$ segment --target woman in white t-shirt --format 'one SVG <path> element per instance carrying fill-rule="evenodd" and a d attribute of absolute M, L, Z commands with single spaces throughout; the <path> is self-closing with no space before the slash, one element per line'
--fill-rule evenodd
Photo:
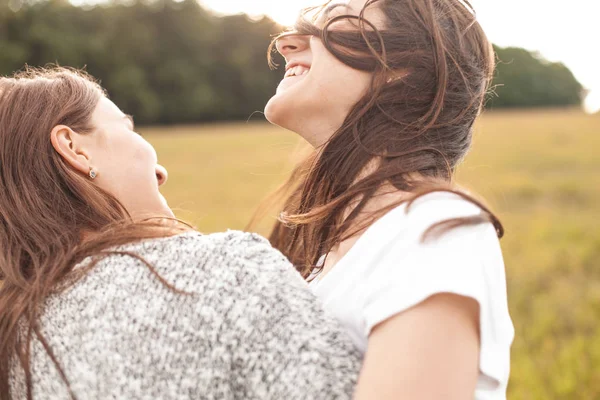
<path fill-rule="evenodd" d="M 494 53 L 468 2 L 458 0 L 353 0 L 306 11 L 292 30 L 277 37 L 273 45 L 286 59 L 286 75 L 265 110 L 267 118 L 273 123 L 298 133 L 315 148 L 315 152 L 297 168 L 285 188 L 291 193 L 271 237 L 272 243 L 291 259 L 329 310 L 345 325 L 365 359 L 356 393 L 356 399 L 505 399 L 510 367 L 510 348 L 514 334 L 507 304 L 505 271 L 498 239 L 504 234 L 501 223 L 483 204 L 451 184 L 455 170 L 471 146 L 474 120 L 479 116 L 494 68 Z"/>

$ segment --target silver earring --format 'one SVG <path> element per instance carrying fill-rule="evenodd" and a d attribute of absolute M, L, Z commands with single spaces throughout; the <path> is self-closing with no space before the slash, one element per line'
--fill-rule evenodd
<path fill-rule="evenodd" d="M 97 172 L 91 167 L 90 166 L 89 176 L 92 180 L 96 178 L 97 174 Z"/>

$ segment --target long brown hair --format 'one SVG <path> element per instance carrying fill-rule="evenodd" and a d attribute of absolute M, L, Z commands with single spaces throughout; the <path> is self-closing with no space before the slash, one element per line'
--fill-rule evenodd
<path fill-rule="evenodd" d="M 306 278 L 316 268 L 317 260 L 342 241 L 360 232 L 390 209 L 428 193 L 443 190 L 453 192 L 478 205 L 483 210 L 480 216 L 446 221 L 431 228 L 428 233 L 466 224 L 493 222 L 500 238 L 504 231 L 498 219 L 482 203 L 454 185 L 452 179 L 456 168 L 471 147 L 474 121 L 481 112 L 495 65 L 493 49 L 477 20 L 472 6 L 465 0 L 369 0 L 359 15 L 342 15 L 329 19 L 323 28 L 316 27 L 314 8 L 307 10 L 292 31 L 285 32 L 273 41 L 269 54 L 270 63 L 274 65 L 271 55 L 279 38 L 289 35 L 312 35 L 320 38 L 330 53 L 347 65 L 358 70 L 372 72 L 372 83 L 368 92 L 353 108 L 342 125 L 325 145 L 299 165 L 283 188 L 290 194 L 270 237 L 272 244 L 284 253 Z M 386 185 L 411 195 L 365 216 L 361 211 Z M 364 18 L 365 8 L 376 5 L 383 11 L 387 20 L 382 30 Z M 357 25 L 355 30 L 329 30 L 331 23 L 347 19 Z"/>
<path fill-rule="evenodd" d="M 77 173 L 67 165 L 51 145 L 50 132 L 56 125 L 66 125 L 78 133 L 89 134 L 95 130 L 90 123 L 91 115 L 105 92 L 90 76 L 80 71 L 56 67 L 45 69 L 28 69 L 10 78 L 0 78 L 0 346 L 0 400 L 11 399 L 10 368 L 19 365 L 24 369 L 28 399 L 32 398 L 30 358 L 30 345 L 34 337 L 40 341 L 57 367 L 62 378 L 68 387 L 68 380 L 44 338 L 36 321 L 45 298 L 70 278 L 74 278 L 73 267 L 88 256 L 107 254 L 108 248 L 138 240 L 171 235 L 182 230 L 160 221 L 134 222 L 116 198 L 96 186 L 85 175 Z"/>

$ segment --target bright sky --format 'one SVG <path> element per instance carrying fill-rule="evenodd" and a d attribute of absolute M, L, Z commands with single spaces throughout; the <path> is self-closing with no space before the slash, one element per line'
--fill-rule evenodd
<path fill-rule="evenodd" d="M 539 52 L 549 61 L 560 61 L 566 64 L 585 87 L 592 91 L 586 100 L 586 109 L 591 112 L 600 111 L 600 44 L 595 42 L 600 39 L 600 0 L 470 0 L 478 14 L 478 18 L 492 41 L 499 46 L 516 46 Z M 226 14 L 244 12 L 254 16 L 265 14 L 285 25 L 291 25 L 295 20 L 301 8 L 321 4 L 321 0 L 199 0 L 217 12 Z"/>

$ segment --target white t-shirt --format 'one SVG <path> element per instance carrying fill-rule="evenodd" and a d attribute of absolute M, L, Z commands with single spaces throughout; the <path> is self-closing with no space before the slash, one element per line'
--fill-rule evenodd
<path fill-rule="evenodd" d="M 321 279 L 317 278 L 310 283 L 311 289 L 324 303 L 326 309 L 341 321 L 360 350 L 365 353 L 369 334 L 374 326 L 438 293 L 452 293 L 475 299 L 480 305 L 480 341 L 479 376 L 474 399 L 479 400 L 505 400 L 510 367 L 510 347 L 515 333 L 508 311 L 505 271 L 501 250 L 495 229 L 490 223 L 454 228 L 433 239 L 421 242 L 422 234 L 435 223 L 453 218 L 478 215 L 481 209 L 449 191 L 426 195 L 416 200 L 406 214 L 406 204 L 398 206 L 371 225 L 335 266 Z"/>

